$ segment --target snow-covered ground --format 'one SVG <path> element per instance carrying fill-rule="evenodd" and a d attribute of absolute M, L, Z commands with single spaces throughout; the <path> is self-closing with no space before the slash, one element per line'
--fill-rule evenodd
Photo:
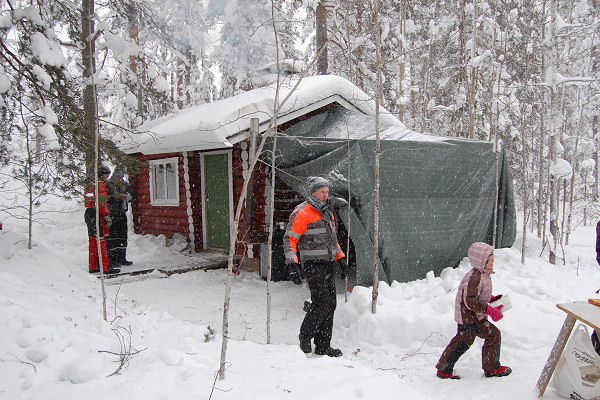
<path fill-rule="evenodd" d="M 542 248 L 536 236 L 529 233 L 527 263 L 520 264 L 520 235 L 512 249 L 496 250 L 494 293 L 510 294 L 513 307 L 497 325 L 502 330 L 502 364 L 511 366 L 514 372 L 506 378 L 484 378 L 481 369 L 481 340 L 477 339 L 474 345 L 458 362 L 455 371 L 464 378 L 458 381 L 437 380 L 434 364 L 457 328 L 453 320 L 455 290 L 461 277 L 470 268 L 465 258 L 458 269 L 446 269 L 440 276 L 407 283 L 381 284 L 376 316 L 370 313 L 370 288 L 356 287 L 345 304 L 343 294 L 339 295 L 332 344 L 344 350 L 344 357 L 305 356 L 297 346 L 297 334 L 303 317 L 302 302 L 309 295 L 307 286 L 281 282 L 272 283 L 272 344 L 266 344 L 266 283 L 255 274 L 244 272 L 233 280 L 226 379 L 215 380 L 219 365 L 225 270 L 200 271 L 166 277 L 156 275 L 106 281 L 108 323 L 102 320 L 101 286 L 98 279 L 87 272 L 87 238 L 81 208 L 34 227 L 34 249 L 27 250 L 25 222 L 5 219 L 0 242 L 0 399 L 121 399 L 136 400 L 167 399 L 375 399 L 400 398 L 425 399 L 537 399 L 535 385 L 566 315 L 554 304 L 597 297 L 594 292 L 600 287 L 599 268 L 595 260 L 595 227 L 580 227 L 570 236 L 571 245 L 565 248 L 566 264 L 553 266 L 538 257 Z M 128 256 L 135 262 L 168 258 L 172 250 L 159 239 L 130 234 Z M 119 370 L 119 353 L 133 353 Z M 558 394 L 549 387 L 544 398 L 557 400 Z"/>

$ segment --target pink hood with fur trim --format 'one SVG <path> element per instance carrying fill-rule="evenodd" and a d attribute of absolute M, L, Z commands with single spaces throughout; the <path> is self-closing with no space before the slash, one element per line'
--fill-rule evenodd
<path fill-rule="evenodd" d="M 479 320 L 486 318 L 487 305 L 492 293 L 491 271 L 485 269 L 486 264 L 493 253 L 494 249 L 491 245 L 481 242 L 476 242 L 471 245 L 468 251 L 468 258 L 473 268 L 466 273 L 459 285 L 455 305 L 455 319 L 458 324 L 471 324 Z"/>

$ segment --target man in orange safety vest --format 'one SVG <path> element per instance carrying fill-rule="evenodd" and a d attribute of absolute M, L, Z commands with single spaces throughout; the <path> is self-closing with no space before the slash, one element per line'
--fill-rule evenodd
<path fill-rule="evenodd" d="M 301 273 L 306 277 L 310 289 L 312 305 L 306 315 L 301 326 L 299 338 L 301 351 L 308 354 L 312 352 L 311 340 L 314 339 L 315 349 L 315 354 L 333 357 L 338 357 L 342 355 L 342 350 L 330 347 L 332 333 L 334 312 L 336 308 L 335 271 L 335 264 L 338 263 L 342 272 L 342 278 L 346 277 L 347 267 L 345 256 L 337 241 L 335 217 L 327 202 L 329 194 L 330 182 L 321 177 L 309 177 L 308 199 L 296 207 L 290 216 L 283 241 L 286 263 L 288 267 L 290 278 L 295 284 L 301 284 Z"/>

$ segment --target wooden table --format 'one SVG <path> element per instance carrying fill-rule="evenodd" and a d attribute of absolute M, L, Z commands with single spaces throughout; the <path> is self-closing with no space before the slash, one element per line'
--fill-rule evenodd
<path fill-rule="evenodd" d="M 538 397 L 542 397 L 545 391 L 571 333 L 575 323 L 578 320 L 592 327 L 600 332 L 600 307 L 582 301 L 563 304 L 557 304 L 556 307 L 567 313 L 567 315 L 548 359 L 544 367 L 536 385 L 539 391 Z"/>

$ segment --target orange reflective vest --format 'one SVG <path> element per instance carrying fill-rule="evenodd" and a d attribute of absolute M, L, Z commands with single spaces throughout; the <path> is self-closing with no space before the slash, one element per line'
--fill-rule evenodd
<path fill-rule="evenodd" d="M 298 253 L 299 250 L 302 263 L 308 260 L 315 260 L 332 261 L 341 259 L 345 256 L 340 247 L 337 240 L 335 218 L 332 212 L 327 209 L 324 213 L 320 212 L 309 200 L 298 205 L 294 210 L 290 216 L 288 225 L 283 240 L 286 264 L 299 262 Z"/>

